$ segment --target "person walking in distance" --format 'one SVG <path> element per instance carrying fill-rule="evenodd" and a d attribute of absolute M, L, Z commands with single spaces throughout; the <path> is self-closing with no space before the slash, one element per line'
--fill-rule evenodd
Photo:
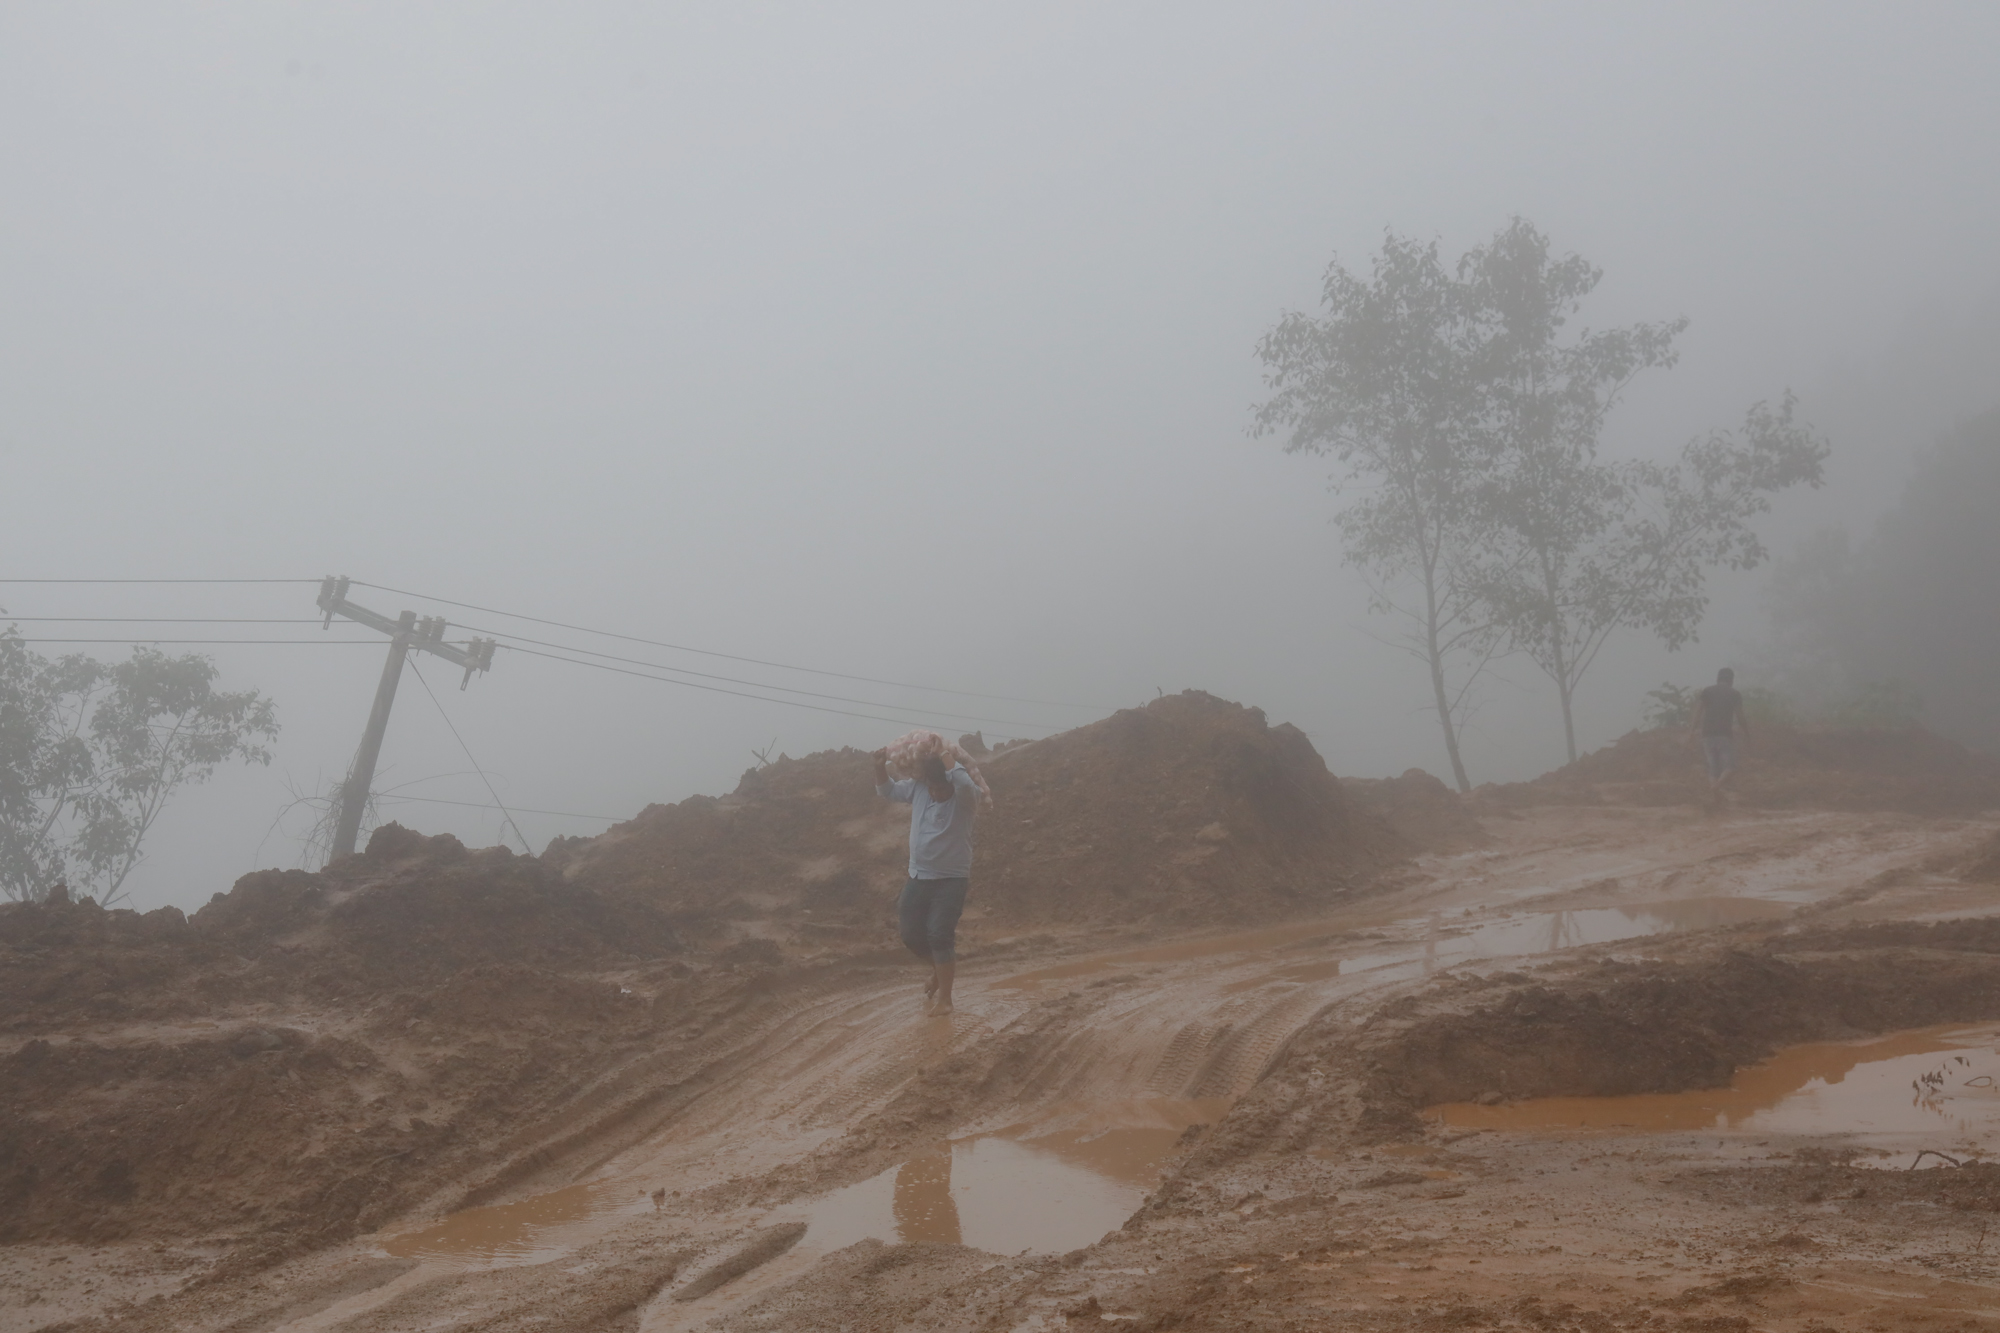
<path fill-rule="evenodd" d="M 1733 669 L 1723 668 L 1718 673 L 1716 683 L 1699 692 L 1691 727 L 1700 738 L 1705 756 L 1712 794 L 1719 800 L 1723 795 L 1725 785 L 1734 774 L 1737 762 L 1735 732 L 1740 726 L 1745 742 L 1750 739 L 1750 728 L 1742 696 L 1733 686 Z"/>
<path fill-rule="evenodd" d="M 924 756 L 915 777 L 891 781 L 888 749 L 873 751 L 877 792 L 884 798 L 911 805 L 908 876 L 898 903 L 900 937 L 913 954 L 931 964 L 931 975 L 925 987 L 926 1012 L 933 1017 L 952 1013 L 956 928 L 966 900 L 972 857 L 972 834 L 981 792 L 966 768 L 934 754 Z"/>

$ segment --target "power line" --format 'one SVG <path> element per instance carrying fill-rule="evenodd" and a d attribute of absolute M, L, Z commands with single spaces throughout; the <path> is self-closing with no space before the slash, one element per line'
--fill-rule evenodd
<path fill-rule="evenodd" d="M 493 798 L 496 807 L 500 809 L 508 825 L 520 839 L 524 849 L 529 855 L 533 855 L 533 849 L 511 814 L 505 807 L 484 771 L 473 756 L 460 734 L 413 660 L 405 658 L 406 664 L 422 685 L 442 718 Z"/>
<path fill-rule="evenodd" d="M 457 628 L 478 634 L 495 635 L 518 642 L 669 672 L 755 688 L 868 707 L 888 707 L 874 701 L 758 682 L 605 653 L 572 645 L 549 642 L 507 632 L 460 624 Z M 335 640 L 179 639 L 86 637 L 82 638 L 20 638 L 18 643 L 186 644 L 329 644 L 366 643 L 375 641 Z M 12 621 L 60 622 L 165 623 L 322 624 L 320 619 L 93 617 L 6 617 Z M 1040 729 L 1040 723 L 938 710 L 937 717 L 1017 728 Z"/>
<path fill-rule="evenodd" d="M 309 646 L 379 646 L 380 640 L 337 640 L 317 638 L 304 640 L 286 639 L 208 639 L 83 637 L 79 638 L 12 638 L 12 642 L 36 644 L 85 643 L 155 645 L 287 644 Z"/>
<path fill-rule="evenodd" d="M 807 667 L 703 649 L 566 623 L 362 581 L 354 579 L 353 586 L 366 587 L 432 602 L 640 644 L 780 669 L 928 692 L 1047 706 L 1110 712 L 1105 706 L 1000 695 L 908 683 Z"/>
<path fill-rule="evenodd" d="M 470 808 L 507 811 L 509 807 L 439 798 L 385 794 L 378 794 L 376 798 L 378 802 L 414 801 L 443 804 Z M 624 821 L 629 816 L 606 816 L 576 812 L 564 812 L 523 807 L 511 807 L 514 811 L 550 816 L 596 820 L 615 823 Z"/>
<path fill-rule="evenodd" d="M 639 678 L 764 702 L 857 718 L 888 722 L 899 725 L 930 727 L 939 725 L 932 721 L 857 712 L 785 699 L 778 699 L 675 678 L 652 675 L 605 663 L 586 661 L 528 648 L 510 645 L 512 651 Z"/>
<path fill-rule="evenodd" d="M 574 646 L 543 641 L 502 631 L 467 625 L 456 626 L 477 634 L 495 635 L 516 641 L 502 646 L 513 647 L 520 642 L 622 663 L 735 684 L 838 702 L 852 703 L 870 707 L 891 707 L 873 700 L 840 696 L 731 677 L 630 658 Z M 961 714 L 937 709 L 937 716 L 1012 727 L 1038 728 L 1040 724 L 978 715 Z"/>
<path fill-rule="evenodd" d="M 1094 711 L 1109 711 L 1108 706 L 1004 695 L 933 686 L 820 669 L 715 651 L 547 619 L 358 580 L 355 585 L 461 608 L 639 644 L 761 666 L 916 691 L 1014 703 Z M 312 624 L 317 620 L 299 618 L 85 617 L 7 617 L 11 620 L 47 623 L 160 623 Z M 89 585 L 132 584 L 183 585 L 218 584 L 293 584 L 322 582 L 314 579 L 0 579 L 0 584 L 66 584 Z M 586 649 L 549 644 L 510 633 L 509 638 L 645 666 L 784 692 L 876 706 L 870 701 L 828 695 L 623 658 Z M 306 642 L 286 640 L 181 640 L 94 638 L 65 639 L 41 638 L 21 642 L 226 644 L 239 642 L 252 644 Z M 1009 726 L 1028 725 L 1012 720 L 948 713 L 942 715 Z M 476 630 L 490 635 L 503 631 Z"/>

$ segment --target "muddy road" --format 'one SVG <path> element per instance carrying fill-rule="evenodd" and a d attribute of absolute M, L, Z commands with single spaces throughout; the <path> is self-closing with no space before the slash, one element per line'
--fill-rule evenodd
<path fill-rule="evenodd" d="M 312 1330 L 1240 1327 L 1947 1327 L 2000 1314 L 2000 1237 L 1985 1234 L 2000 1188 L 1979 1164 L 1890 1174 L 1872 1154 L 1937 1149 L 1964 1163 L 1986 1125 L 1968 1090 L 1928 1122 L 1871 1128 L 1877 1109 L 1760 1122 L 1798 1087 L 1862 1080 L 1871 1035 L 1912 1029 L 1892 1058 L 2000 1068 L 1990 1021 L 2000 1019 L 2000 943 L 1976 932 L 1995 894 L 1959 872 L 1996 831 L 1992 820 L 1895 814 L 1562 805 L 1489 816 L 1483 847 L 1414 859 L 1332 911 L 1258 928 L 1144 931 L 1093 924 L 1022 933 L 995 919 L 970 922 L 956 1014 L 921 1018 L 915 970 L 880 958 L 810 971 L 665 1051 L 634 1039 L 559 1102 L 523 1107 L 510 1132 L 470 1145 L 420 1202 L 353 1238 L 231 1271 L 220 1246 L 143 1240 L 7 1246 L 0 1297 L 15 1325 L 301 1333 Z M 1834 1054 L 1795 1056 L 1796 1085 L 1675 1114 L 1633 1104 L 1611 1121 L 1542 1110 L 1547 1092 L 1672 1094 L 1814 1038 Z M 1919 939 L 1929 921 L 1974 920 Z"/>

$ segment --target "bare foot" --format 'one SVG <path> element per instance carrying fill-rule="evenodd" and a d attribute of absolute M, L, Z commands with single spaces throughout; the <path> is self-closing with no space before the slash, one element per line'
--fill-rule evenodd
<path fill-rule="evenodd" d="M 926 1010 L 927 1016 L 934 1018 L 953 1014 L 953 1005 L 949 1002 L 931 1004 Z"/>
<path fill-rule="evenodd" d="M 938 989 L 939 981 L 934 972 L 927 980 L 924 989 L 925 1003 L 929 1004 Z"/>

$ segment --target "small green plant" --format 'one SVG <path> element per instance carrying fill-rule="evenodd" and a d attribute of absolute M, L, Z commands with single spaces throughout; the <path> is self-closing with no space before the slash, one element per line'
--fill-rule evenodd
<path fill-rule="evenodd" d="M 1684 727 L 1691 723 L 1698 691 L 1690 687 L 1677 686 L 1669 682 L 1664 682 L 1659 688 L 1646 692 L 1646 698 L 1652 702 L 1643 706 L 1643 719 L 1649 729 Z"/>

